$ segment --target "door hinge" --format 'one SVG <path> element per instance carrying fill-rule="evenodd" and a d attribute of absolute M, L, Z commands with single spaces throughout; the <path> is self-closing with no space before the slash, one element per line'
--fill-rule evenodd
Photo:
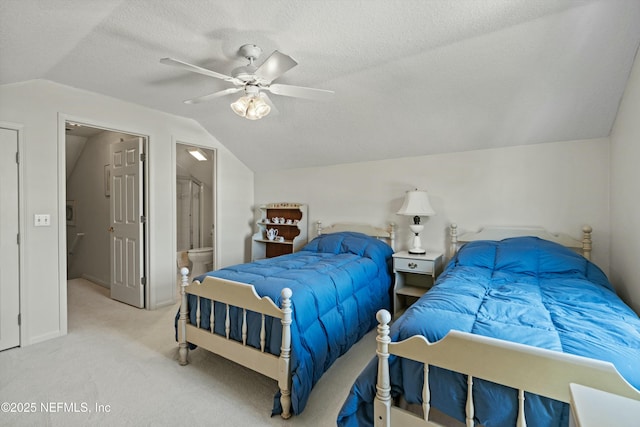
<path fill-rule="evenodd" d="M 16 163 L 19 164 L 19 152 L 16 152 Z"/>
<path fill-rule="evenodd" d="M 140 160 L 141 162 L 145 162 L 146 160 L 146 153 L 141 153 L 140 156 Z"/>
<path fill-rule="evenodd" d="M 145 222 L 146 224 L 146 216 L 141 216 L 140 218 L 140 222 L 144 224 Z"/>
<path fill-rule="evenodd" d="M 21 313 L 19 313 L 18 316 L 18 326 L 21 326 Z"/>
<path fill-rule="evenodd" d="M 141 277 L 141 285 L 146 285 L 146 277 Z"/>
<path fill-rule="evenodd" d="M 20 245 L 20 235 L 18 232 L 17 237 L 17 244 Z"/>

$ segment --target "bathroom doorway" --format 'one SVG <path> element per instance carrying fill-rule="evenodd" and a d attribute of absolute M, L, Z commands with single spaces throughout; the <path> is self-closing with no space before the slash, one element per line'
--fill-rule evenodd
<path fill-rule="evenodd" d="M 216 157 L 216 151 L 212 149 L 176 142 L 176 236 L 177 268 L 188 267 L 192 278 L 216 268 L 216 253 L 215 249 L 216 235 L 215 223 L 216 201 L 216 183 L 215 179 Z"/>
<path fill-rule="evenodd" d="M 147 243 L 146 222 L 147 190 L 146 167 L 147 137 L 99 127 L 89 124 L 65 120 L 65 154 L 66 182 L 67 280 L 84 279 L 109 289 L 111 298 L 139 308 L 148 307 L 147 274 Z"/>

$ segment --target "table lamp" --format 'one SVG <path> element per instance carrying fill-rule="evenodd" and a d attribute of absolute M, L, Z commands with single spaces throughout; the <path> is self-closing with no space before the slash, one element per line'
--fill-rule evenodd
<path fill-rule="evenodd" d="M 414 234 L 412 247 L 408 250 L 410 254 L 425 254 L 426 250 L 422 248 L 421 241 L 419 234 L 423 230 L 424 226 L 420 224 L 420 216 L 430 216 L 435 215 L 435 212 L 431 206 L 429 200 L 428 195 L 426 191 L 421 191 L 417 190 L 407 191 L 405 197 L 403 205 L 397 213 L 400 215 L 413 216 L 413 223 L 409 227 Z"/>

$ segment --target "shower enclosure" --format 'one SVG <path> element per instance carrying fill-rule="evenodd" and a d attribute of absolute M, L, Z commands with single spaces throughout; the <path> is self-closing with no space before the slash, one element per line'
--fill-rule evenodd
<path fill-rule="evenodd" d="M 192 177 L 177 177 L 177 245 L 179 251 L 185 251 L 190 249 L 203 247 L 205 238 L 203 221 L 204 217 L 204 208 L 203 199 L 204 185 L 199 181 Z"/>

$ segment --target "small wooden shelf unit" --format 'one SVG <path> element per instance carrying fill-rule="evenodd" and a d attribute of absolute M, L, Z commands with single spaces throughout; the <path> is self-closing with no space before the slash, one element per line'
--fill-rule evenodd
<path fill-rule="evenodd" d="M 252 238 L 252 261 L 265 258 L 269 258 L 292 253 L 303 247 L 308 242 L 308 228 L 307 205 L 296 203 L 282 202 L 280 203 L 272 203 L 259 206 L 257 214 L 257 231 Z M 278 230 L 277 237 L 284 237 L 284 241 L 274 240 L 267 239 L 267 230 L 273 228 Z M 272 218 L 285 218 L 285 223 L 274 223 Z M 286 223 L 287 220 L 292 220 L 290 224 Z"/>

